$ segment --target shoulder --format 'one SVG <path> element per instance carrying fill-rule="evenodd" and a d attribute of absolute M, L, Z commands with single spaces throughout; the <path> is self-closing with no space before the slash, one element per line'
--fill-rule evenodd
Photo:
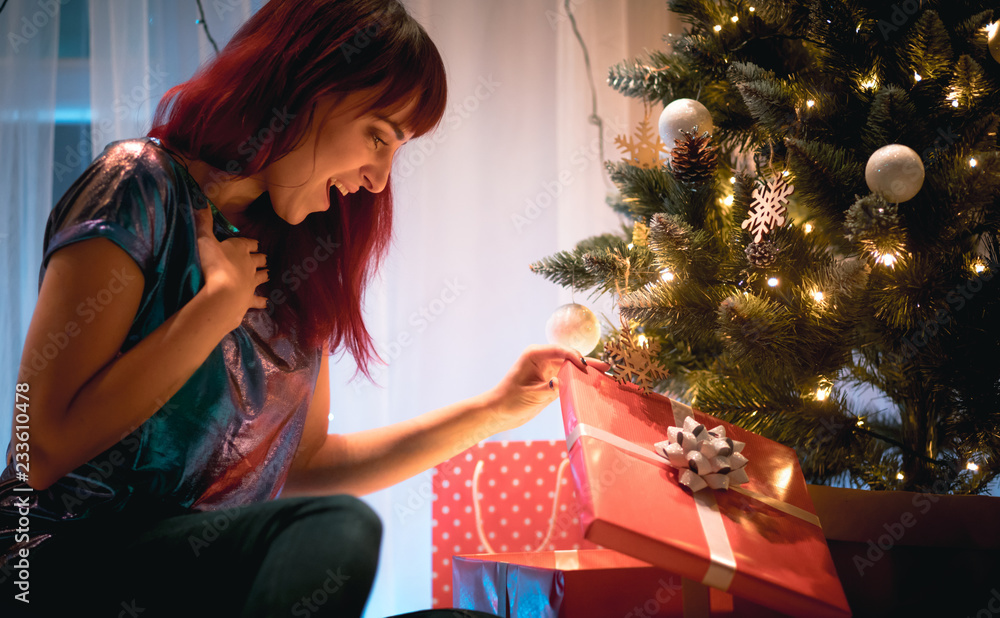
<path fill-rule="evenodd" d="M 167 185 L 182 182 L 177 164 L 166 150 L 160 145 L 159 141 L 151 138 L 138 138 L 114 142 L 108 145 L 92 164 L 95 170 L 125 180 L 133 180 L 144 185 L 159 184 Z"/>
<path fill-rule="evenodd" d="M 53 208 L 47 221 L 44 263 L 53 252 L 66 244 L 98 236 L 107 237 L 123 248 L 142 266 L 157 252 L 188 193 L 182 171 L 166 151 L 149 137 L 112 142 L 88 167 Z"/>

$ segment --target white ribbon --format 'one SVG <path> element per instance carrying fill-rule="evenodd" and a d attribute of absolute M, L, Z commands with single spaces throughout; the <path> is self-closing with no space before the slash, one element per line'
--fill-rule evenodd
<path fill-rule="evenodd" d="M 710 565 L 701 583 L 726 591 L 730 585 L 736 569 L 735 558 L 714 493 L 710 491 L 693 492 L 696 509 L 707 541 L 710 557 Z M 567 436 L 568 451 L 584 435 L 603 441 L 655 465 L 670 466 L 670 461 L 659 454 L 639 446 L 603 429 L 579 422 Z M 764 503 L 771 507 L 820 527 L 819 519 L 816 515 L 796 506 L 747 489 L 731 486 L 731 490 Z M 692 415 L 690 407 L 671 400 L 676 426 L 683 426 L 684 419 Z"/>

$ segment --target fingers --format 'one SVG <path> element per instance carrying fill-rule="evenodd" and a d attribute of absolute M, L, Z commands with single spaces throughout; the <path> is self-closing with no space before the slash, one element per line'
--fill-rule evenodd
<path fill-rule="evenodd" d="M 610 364 L 599 359 L 591 357 L 586 357 L 585 361 L 588 366 L 593 367 L 597 369 L 602 372 L 606 372 L 612 368 Z"/>
<path fill-rule="evenodd" d="M 263 284 L 269 281 L 269 271 L 266 269 L 261 269 L 256 271 L 255 278 L 255 287 Z"/>
<path fill-rule="evenodd" d="M 267 309 L 267 298 L 263 296 L 254 295 L 252 301 L 251 307 L 258 309 Z"/>
<path fill-rule="evenodd" d="M 562 361 L 569 360 L 579 369 L 586 371 L 587 365 L 587 361 L 577 350 L 565 346 L 555 345 L 547 346 L 533 346 L 528 350 L 535 358 L 539 362 L 553 361 L 561 364 Z"/>

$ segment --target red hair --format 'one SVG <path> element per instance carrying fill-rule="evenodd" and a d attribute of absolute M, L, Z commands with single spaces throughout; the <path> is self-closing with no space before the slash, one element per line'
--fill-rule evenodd
<path fill-rule="evenodd" d="M 402 127 L 416 137 L 430 131 L 441 120 L 447 99 L 444 65 L 433 41 L 397 0 L 271 0 L 241 27 L 224 49 L 188 81 L 169 90 L 159 103 L 149 136 L 161 139 L 167 147 L 219 169 L 220 177 L 249 177 L 296 148 L 312 121 L 317 99 L 328 96 L 342 97 L 358 91 L 370 91 L 369 107 L 388 116 L 404 108 L 415 96 L 417 103 Z M 332 188 L 330 210 L 310 214 L 300 225 L 291 226 L 275 214 L 266 193 L 249 207 L 246 214 L 251 222 L 240 233 L 256 238 L 267 257 L 271 278 L 265 292 L 274 302 L 274 319 L 286 334 L 294 332 L 302 344 L 334 351 L 343 345 L 350 350 L 360 370 L 371 380 L 368 364 L 378 357 L 361 313 L 365 288 L 387 253 L 392 234 L 392 198 L 389 185 L 378 195 L 362 189 L 345 197 Z M 316 254 L 331 241 L 340 244 L 327 259 L 317 259 Z M 206 187 L 210 199 L 213 187 Z"/>

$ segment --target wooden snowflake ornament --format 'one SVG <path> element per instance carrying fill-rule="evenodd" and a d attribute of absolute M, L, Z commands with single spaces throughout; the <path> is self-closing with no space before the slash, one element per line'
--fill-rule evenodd
<path fill-rule="evenodd" d="M 764 234 L 771 232 L 772 230 L 785 224 L 788 198 L 794 190 L 794 186 L 786 182 L 783 176 L 779 175 L 762 187 L 758 186 L 752 193 L 753 201 L 753 208 L 747 219 L 742 222 L 741 227 L 754 235 L 754 243 L 760 243 Z"/>
<path fill-rule="evenodd" d="M 661 155 L 667 153 L 667 148 L 657 132 L 650 124 L 649 114 L 640 122 L 634 134 L 635 140 L 621 135 L 615 138 L 615 144 L 626 156 L 629 163 L 637 167 L 649 169 L 655 168 L 663 164 Z"/>
<path fill-rule="evenodd" d="M 632 384 L 638 386 L 641 393 L 645 394 L 652 390 L 656 381 L 666 378 L 668 372 L 655 360 L 660 347 L 657 342 L 647 342 L 639 343 L 638 338 L 624 321 L 618 339 L 606 342 L 604 346 L 604 361 L 611 365 L 610 371 L 617 382 L 621 385 Z"/>

